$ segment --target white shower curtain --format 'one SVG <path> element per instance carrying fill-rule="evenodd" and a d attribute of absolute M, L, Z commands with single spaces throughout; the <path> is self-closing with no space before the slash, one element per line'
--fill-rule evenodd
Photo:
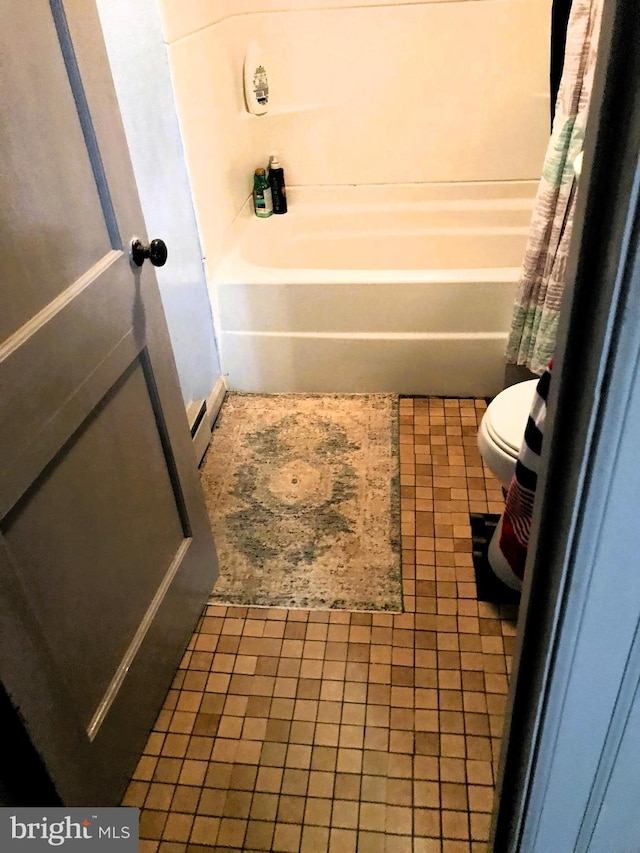
<path fill-rule="evenodd" d="M 568 26 L 563 72 L 558 95 L 552 133 L 547 150 L 531 223 L 507 349 L 507 362 L 525 366 L 537 374 L 542 374 L 554 353 L 566 265 L 573 223 L 576 194 L 576 179 L 572 163 L 582 149 L 595 69 L 603 0 L 573 0 Z"/>

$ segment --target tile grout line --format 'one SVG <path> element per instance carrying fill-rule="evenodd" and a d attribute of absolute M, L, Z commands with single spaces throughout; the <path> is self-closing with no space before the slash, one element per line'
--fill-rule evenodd
<path fill-rule="evenodd" d="M 244 819 L 243 844 L 249 843 L 253 806 L 258 790 L 263 748 L 268 742 L 255 725 L 248 727 L 249 711 L 259 713 L 266 726 L 273 717 L 272 711 L 283 714 L 289 724 L 278 786 L 273 792 L 278 808 L 281 797 L 292 795 L 284 792 L 287 779 L 296 779 L 292 774 L 286 775 L 289 750 L 293 737 L 303 737 L 304 728 L 297 726 L 294 735 L 291 730 L 295 722 L 305 722 L 297 717 L 297 701 L 316 701 L 313 728 L 304 734 L 312 739 L 307 766 L 302 772 L 307 774 L 302 799 L 302 817 L 282 824 L 277 811 L 271 822 L 270 837 L 273 841 L 268 849 L 293 850 L 293 838 L 297 838 L 295 849 L 321 851 L 322 844 L 329 845 L 333 830 L 347 851 L 360 838 L 358 850 L 364 853 L 384 848 L 385 836 L 393 839 L 394 851 L 410 850 L 414 853 L 438 849 L 445 853 L 475 853 L 484 847 L 484 838 L 488 826 L 482 803 L 473 810 L 470 794 L 472 784 L 478 795 L 493 790 L 495 757 L 492 747 L 500 742 L 495 731 L 503 716 L 504 691 L 508 675 L 508 664 L 511 642 L 506 642 L 507 635 L 513 636 L 512 627 L 504 620 L 508 613 L 481 606 L 470 595 L 470 566 L 460 529 L 460 517 L 464 504 L 467 514 L 472 505 L 480 504 L 484 511 L 490 510 L 491 489 L 484 470 L 473 452 L 471 417 L 464 412 L 465 407 L 472 410 L 474 425 L 482 409 L 461 401 L 436 401 L 431 411 L 431 400 L 416 407 L 411 400 L 411 442 L 410 465 L 404 468 L 405 478 L 413 476 L 410 499 L 403 503 L 401 522 L 409 536 L 406 549 L 403 535 L 403 580 L 405 600 L 412 610 L 403 616 L 366 614 L 365 624 L 369 627 L 368 633 L 354 632 L 352 641 L 352 627 L 361 624 L 363 614 L 345 612 L 332 621 L 335 611 L 322 613 L 301 611 L 286 613 L 280 621 L 286 625 L 301 624 L 300 665 L 297 670 L 295 695 L 289 704 L 280 703 L 276 709 L 273 705 L 278 690 L 289 686 L 277 682 L 280 663 L 276 666 L 276 675 L 266 676 L 257 673 L 261 656 L 252 664 L 244 661 L 251 655 L 240 649 L 249 646 L 242 640 L 254 637 L 253 627 L 265 634 L 269 625 L 275 621 L 256 609 L 246 608 L 235 614 L 228 608 L 217 606 L 207 609 L 205 616 L 213 612 L 219 620 L 217 639 L 202 644 L 212 648 L 210 674 L 214 673 L 222 637 L 232 670 L 227 679 L 216 679 L 209 684 L 209 675 L 200 678 L 193 678 L 193 666 L 202 663 L 196 656 L 199 639 L 214 623 L 205 624 L 204 617 L 183 661 L 165 710 L 170 711 L 169 718 L 161 713 L 157 727 L 166 730 L 154 731 L 155 738 L 150 748 L 159 751 L 155 764 L 162 758 L 170 734 L 184 735 L 188 738 L 171 794 L 171 805 L 166 809 L 161 829 L 150 828 L 151 837 L 144 836 L 140 846 L 143 853 L 175 853 L 237 849 L 232 843 L 232 825 L 224 822 L 230 820 L 222 814 L 217 818 L 216 839 L 207 839 L 207 846 L 202 847 L 195 834 L 200 805 L 193 806 L 189 814 L 172 810 L 175 797 L 177 805 L 179 782 L 183 772 L 194 770 L 194 766 L 188 764 L 191 749 L 200 746 L 193 740 L 196 725 L 187 714 L 193 713 L 196 719 L 213 700 L 204 701 L 207 696 L 220 696 L 220 722 L 229 716 L 240 718 L 240 723 L 235 723 L 235 751 L 239 748 L 240 741 L 256 743 L 245 738 L 245 730 L 251 736 L 255 735 L 261 745 L 260 750 L 249 764 L 232 763 L 232 768 L 251 767 L 255 769 L 253 785 L 246 798 L 248 811 Z M 334 683 L 334 679 L 325 677 L 330 673 L 342 684 L 342 699 L 332 713 L 337 713 L 337 742 L 332 774 L 331 810 L 327 819 L 329 826 L 313 827 L 317 832 L 306 832 L 305 817 L 308 803 L 319 799 L 311 794 L 318 791 L 312 771 L 322 700 L 322 683 Z M 413 804 L 409 824 L 403 827 L 405 834 L 391 834 L 385 818 L 386 834 L 378 831 L 371 833 L 362 821 L 362 804 L 369 801 L 364 799 L 365 757 L 369 755 L 387 755 L 389 768 L 384 776 L 367 760 L 368 778 L 386 780 L 384 788 L 396 791 L 399 798 L 403 802 L 402 785 L 388 784 L 405 779 L 411 787 Z M 422 738 L 418 745 L 418 715 L 423 704 L 428 704 L 428 690 L 434 691 L 436 703 L 433 737 L 438 741 L 437 755 L 421 754 Z M 346 721 L 362 719 L 360 739 L 357 743 L 360 760 L 357 773 L 345 773 L 338 770 L 341 749 L 353 748 L 347 738 L 341 736 L 352 732 L 345 726 L 361 724 Z M 376 751 L 381 741 L 376 742 L 368 735 L 367 708 L 388 708 L 386 750 Z M 233 677 L 243 675 L 245 665 L 254 667 L 254 676 L 248 673 L 247 678 L 260 677 L 260 689 L 267 691 L 266 702 L 260 705 L 245 697 L 244 706 L 237 691 L 241 689 L 244 680 Z M 429 512 L 434 521 L 438 512 L 440 528 L 436 535 L 418 551 L 418 536 L 417 512 Z M 327 647 L 332 624 L 346 627 L 344 667 L 326 666 L 333 661 L 329 656 L 338 651 L 338 646 Z M 355 826 L 351 829 L 339 829 L 332 824 L 336 801 L 356 804 Z M 427 444 L 415 444 L 416 418 L 444 428 L 434 432 L 444 440 L 432 442 L 426 432 Z M 284 636 L 280 636 L 279 651 L 266 655 L 265 660 L 290 661 L 296 644 L 284 646 Z M 416 791 L 425 792 L 427 783 L 439 790 L 438 808 L 434 810 L 432 800 L 415 804 Z M 464 467 L 466 484 L 463 501 L 461 492 L 452 493 L 451 489 L 461 487 L 458 482 L 447 487 L 455 475 L 451 475 L 452 468 Z M 182 710 L 182 693 L 202 693 L 195 712 Z M 202 801 L 206 790 L 230 791 L 232 782 L 221 788 L 207 787 L 208 777 L 198 786 L 191 786 L 198 792 L 198 804 Z M 475 699 L 468 711 L 465 705 L 471 684 L 479 697 L 484 697 L 482 712 L 476 711 L 473 706 L 480 707 Z M 165 833 L 183 831 L 188 822 L 191 843 L 169 840 Z M 432 653 L 422 647 L 424 631 L 433 631 L 435 640 Z M 418 457 L 429 458 L 430 474 L 417 474 Z M 320 689 L 317 698 L 308 700 L 301 695 L 308 691 L 312 696 L 311 682 L 320 680 Z M 373 670 L 374 666 L 389 666 L 389 685 L 371 680 L 383 676 L 384 670 Z M 282 834 L 282 841 L 276 843 L 277 826 L 296 827 L 288 831 L 289 842 Z M 390 792 L 381 804 L 387 816 L 395 813 L 387 810 L 407 807 L 390 805 Z M 147 786 L 141 805 L 146 802 L 156 774 L 154 766 L 149 782 L 139 781 Z M 477 483 L 468 482 L 479 478 L 478 468 L 485 480 L 482 496 L 471 492 L 478 492 Z M 410 687 L 403 687 L 406 667 L 414 669 Z M 448 743 L 458 751 L 462 746 L 462 757 L 448 756 Z M 209 764 L 215 763 L 214 755 L 216 738 L 211 737 Z M 402 421 L 409 407 L 405 405 L 399 409 L 400 429 L 407 424 Z M 315 652 L 323 653 L 322 667 L 313 666 Z M 346 781 L 337 788 L 335 782 L 354 777 L 357 781 L 350 786 Z M 362 707 L 364 718 L 355 711 L 349 711 L 347 706 Z M 464 787 L 466 809 L 461 809 L 461 787 Z M 396 755 L 392 753 L 393 743 L 406 751 Z M 381 631 L 389 631 L 389 636 L 379 633 L 374 636 L 376 620 Z M 327 623 L 326 632 L 308 627 Z M 424 712 L 420 717 L 420 725 L 430 725 Z M 168 820 L 172 813 L 185 818 L 176 817 L 168 830 Z M 416 450 L 427 447 L 430 454 L 416 454 Z M 435 476 L 444 478 L 436 488 L 433 483 Z M 428 490 L 429 498 L 422 492 L 419 500 L 417 488 Z M 428 509 L 418 509 L 418 500 L 424 501 Z M 357 789 L 360 793 L 357 800 L 348 799 Z M 182 742 L 173 738 L 169 744 L 176 747 Z M 466 829 L 461 829 L 460 820 L 464 814 Z M 348 685 L 352 687 L 349 695 L 354 702 L 346 699 Z M 429 813 L 437 820 L 437 825 L 429 822 Z M 364 698 L 358 685 L 365 683 Z M 247 691 L 251 695 L 251 682 L 247 682 Z M 485 673 L 493 675 L 486 684 Z M 237 642 L 227 641 L 232 636 L 237 636 Z M 377 747 L 373 751 L 366 749 L 369 744 Z M 354 639 L 367 636 L 366 640 L 359 642 Z M 485 734 L 472 733 L 474 727 Z M 377 661 L 388 659 L 389 663 L 373 663 Z M 490 642 L 482 637 L 497 637 Z M 190 696 L 184 704 L 188 705 L 193 700 Z M 298 706 L 300 713 L 304 713 L 304 706 Z M 132 786 L 138 781 L 135 772 Z M 407 517 L 414 522 L 406 526 Z M 485 755 L 485 760 L 472 756 Z M 435 488 L 446 490 L 436 494 Z M 413 747 L 407 742 L 410 734 Z M 436 687 L 424 687 L 433 682 Z M 330 701 L 325 707 L 329 714 Z M 449 426 L 452 440 L 449 445 Z M 144 758 L 151 758 L 145 750 Z M 341 636 L 338 631 L 330 636 Z M 224 813 L 224 804 L 218 809 Z M 380 646 L 380 653 L 373 651 Z"/>

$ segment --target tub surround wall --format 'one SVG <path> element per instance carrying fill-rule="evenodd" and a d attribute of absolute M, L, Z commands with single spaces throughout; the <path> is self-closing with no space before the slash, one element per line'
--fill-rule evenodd
<path fill-rule="evenodd" d="M 184 0 L 161 0 L 162 17 L 167 41 L 174 41 L 230 17 L 255 13 L 320 10 L 349 8 L 354 6 L 365 7 L 373 7 L 384 6 L 388 7 L 443 2 L 452 2 L 452 0 L 359 0 L 293 0 L 228 0 L 190 0 L 185 5 Z"/>
<path fill-rule="evenodd" d="M 220 344 L 223 369 L 232 388 L 259 391 L 395 391 L 438 394 L 491 394 L 502 388 L 504 348 L 514 293 L 514 271 L 493 281 L 485 270 L 478 270 L 479 286 L 445 291 L 436 283 L 428 294 L 420 280 L 387 273 L 386 289 L 371 289 L 375 273 L 354 288 L 332 268 L 310 271 L 318 286 L 311 292 L 304 277 L 296 281 L 295 259 L 261 269 L 262 281 L 226 281 L 220 267 L 240 218 L 252 216 L 249 202 L 253 171 L 279 150 L 292 200 L 287 218 L 295 215 L 295 188 L 304 188 L 307 200 L 329 188 L 421 192 L 421 188 L 472 182 L 499 187 L 526 180 L 537 182 L 548 138 L 548 51 L 550 16 L 548 0 L 461 0 L 457 2 L 400 2 L 376 0 L 282 0 L 277 5 L 265 0 L 159 0 L 180 122 Z M 393 305 L 403 298 L 424 317 L 429 316 L 429 298 L 445 301 L 467 299 L 495 304 L 494 321 L 473 331 L 452 323 L 439 329 L 403 327 L 399 314 L 392 329 Z M 270 112 L 260 118 L 246 113 L 243 90 L 243 62 L 250 41 L 259 43 L 270 81 Z M 360 324 L 354 307 L 358 301 L 378 306 L 379 320 Z M 413 266 L 397 240 L 394 247 L 402 273 Z M 321 324 L 299 326 L 305 307 Z M 277 241 L 273 218 L 259 223 Z"/>
<path fill-rule="evenodd" d="M 502 181 L 538 178 L 548 136 L 548 61 L 549 9 L 546 0 L 478 0 L 458 2 L 377 3 L 337 4 L 315 0 L 234 0 L 228 3 L 160 1 L 186 154 L 204 251 L 210 265 L 215 264 L 221 238 L 250 194 L 252 172 L 277 148 L 285 166 L 288 185 L 387 184 L 453 181 Z M 243 102 L 242 73 L 245 51 L 250 40 L 260 42 L 272 91 L 270 114 L 262 117 L 248 116 Z"/>

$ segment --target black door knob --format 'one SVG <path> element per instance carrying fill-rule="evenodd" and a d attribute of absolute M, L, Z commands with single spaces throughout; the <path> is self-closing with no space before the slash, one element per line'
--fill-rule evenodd
<path fill-rule="evenodd" d="M 166 245 L 163 240 L 159 239 L 152 240 L 149 245 L 145 245 L 138 239 L 134 239 L 131 244 L 131 259 L 137 266 L 141 266 L 147 257 L 154 266 L 158 267 L 162 266 L 167 262 L 168 252 Z"/>

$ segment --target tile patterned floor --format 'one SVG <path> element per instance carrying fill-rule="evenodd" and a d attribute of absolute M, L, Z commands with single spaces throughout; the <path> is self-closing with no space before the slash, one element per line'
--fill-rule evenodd
<path fill-rule="evenodd" d="M 515 625 L 515 609 L 476 602 L 468 511 L 502 511 L 500 485 L 483 469 L 474 439 L 485 405 L 483 400 L 401 399 L 400 406 L 404 614 L 269 609 L 209 606 L 195 633 L 122 803 L 141 807 L 141 853 L 209 853 L 213 850 L 426 853 L 474 853 L 486 849 Z"/>

